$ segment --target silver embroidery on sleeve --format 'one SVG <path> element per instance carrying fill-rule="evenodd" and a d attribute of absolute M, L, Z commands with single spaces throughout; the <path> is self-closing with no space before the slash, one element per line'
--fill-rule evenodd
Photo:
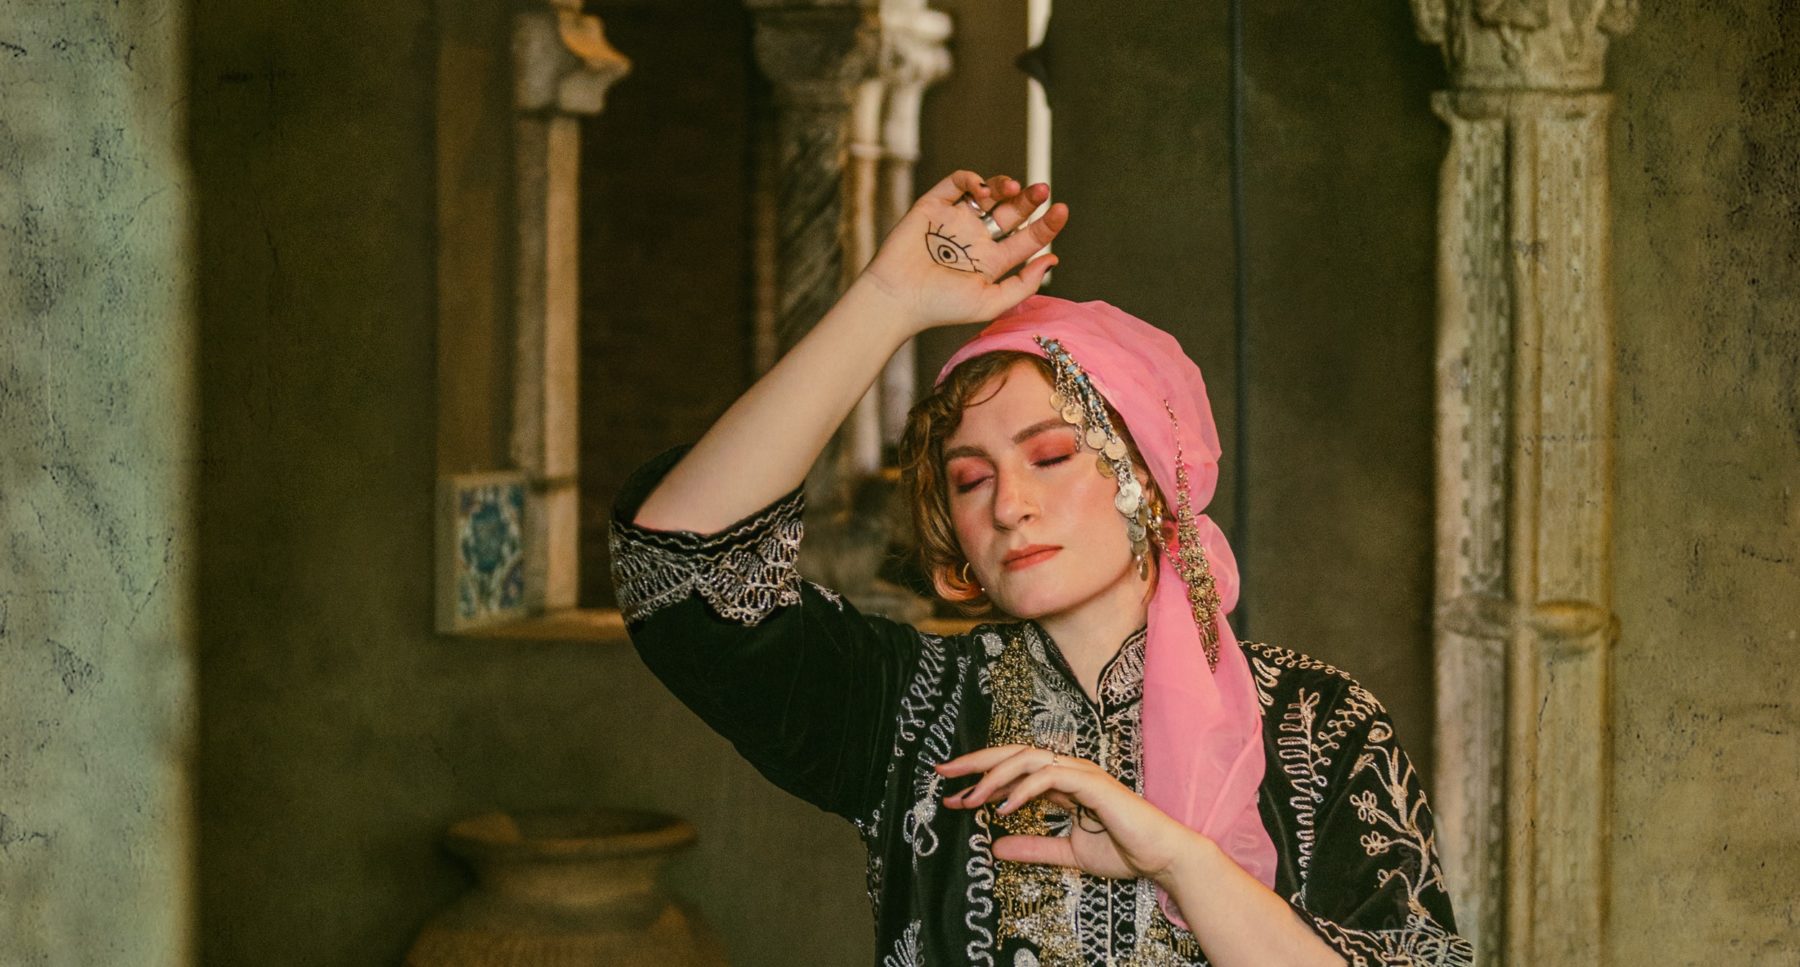
<path fill-rule="evenodd" d="M 638 622 L 697 593 L 719 617 L 747 626 L 755 626 L 777 609 L 799 603 L 801 579 L 795 565 L 803 532 L 803 496 L 797 492 L 752 519 L 718 535 L 702 536 L 690 533 L 652 531 L 613 521 L 610 533 L 613 579 L 620 609 L 626 623 Z"/>
<path fill-rule="evenodd" d="M 1401 929 L 1370 931 L 1349 929 L 1314 917 L 1326 939 L 1351 964 L 1416 964 L 1431 967 L 1472 967 L 1473 949 L 1466 939 L 1446 931 L 1431 918 L 1420 897 L 1425 888 L 1443 889 L 1442 870 L 1436 857 L 1435 838 L 1423 830 L 1419 815 L 1429 808 L 1423 791 L 1418 789 L 1413 766 L 1393 740 L 1393 731 L 1383 717 L 1370 723 L 1367 745 L 1353 764 L 1350 780 L 1372 771 L 1380 792 L 1365 790 L 1348 797 L 1360 820 L 1371 828 L 1359 838 L 1365 853 L 1371 857 L 1399 852 L 1410 855 L 1380 872 L 1378 884 L 1383 887 L 1396 880 L 1405 888 L 1408 907 L 1407 923 Z"/>
<path fill-rule="evenodd" d="M 1473 967 L 1473 948 L 1467 940 L 1445 930 L 1433 920 L 1416 913 L 1409 914 L 1406 926 L 1395 930 L 1370 931 L 1350 929 L 1316 916 L 1310 917 L 1322 939 L 1344 958 L 1349 967 Z"/>
<path fill-rule="evenodd" d="M 1278 757 L 1295 795 L 1289 801 L 1296 814 L 1302 886 L 1293 900 L 1312 922 L 1316 932 L 1352 967 L 1403 965 L 1410 967 L 1472 967 L 1473 946 L 1432 919 L 1420 896 L 1426 888 L 1443 889 L 1442 876 L 1433 838 L 1424 832 L 1420 818 L 1428 807 L 1409 760 L 1401 752 L 1379 702 L 1347 674 L 1330 665 L 1289 650 L 1258 643 L 1247 643 L 1262 705 L 1273 705 L 1270 693 L 1284 669 L 1320 671 L 1351 683 L 1328 716 L 1320 716 L 1320 692 L 1301 688 L 1285 710 L 1278 731 Z M 1311 870 L 1316 814 L 1335 754 L 1343 752 L 1343 740 L 1362 723 L 1368 723 L 1368 736 L 1345 781 L 1373 772 L 1380 792 L 1365 790 L 1348 796 L 1359 820 L 1371 827 L 1358 841 L 1369 857 L 1403 851 L 1411 856 L 1380 872 L 1379 887 L 1398 879 L 1407 892 L 1407 924 L 1392 930 L 1354 930 L 1304 911 L 1306 879 Z"/>

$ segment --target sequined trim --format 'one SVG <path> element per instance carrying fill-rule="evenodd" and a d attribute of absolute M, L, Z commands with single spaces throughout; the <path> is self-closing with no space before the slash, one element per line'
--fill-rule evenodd
<path fill-rule="evenodd" d="M 751 519 L 727 531 L 709 537 L 681 531 L 655 531 L 614 520 L 610 532 L 613 582 L 624 621 L 634 624 L 697 593 L 719 617 L 746 626 L 755 626 L 777 609 L 799 603 L 801 582 L 796 565 L 803 529 L 804 496 L 798 491 Z"/>

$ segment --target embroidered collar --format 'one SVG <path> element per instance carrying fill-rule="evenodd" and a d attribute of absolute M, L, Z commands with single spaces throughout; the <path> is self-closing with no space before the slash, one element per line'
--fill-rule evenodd
<path fill-rule="evenodd" d="M 1099 672 L 1097 692 L 1101 707 L 1107 712 L 1138 700 L 1142 693 L 1147 627 L 1141 626 L 1127 637 Z M 1092 702 L 1081 687 L 1070 665 L 1051 635 L 1037 621 L 1029 621 L 1030 625 L 1044 644 L 1044 653 L 1040 657 L 1054 672 L 1051 678 L 1088 702 Z"/>

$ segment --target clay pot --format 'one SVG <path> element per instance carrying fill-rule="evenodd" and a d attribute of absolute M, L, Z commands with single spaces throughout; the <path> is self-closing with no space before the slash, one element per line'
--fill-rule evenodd
<path fill-rule="evenodd" d="M 447 846 L 471 864 L 478 880 L 473 890 L 429 921 L 407 956 L 406 967 L 725 967 L 723 948 L 694 914 L 661 890 L 657 876 L 672 854 L 693 844 L 694 827 L 675 817 L 646 812 L 605 810 L 580 813 L 510 815 L 499 811 L 460 822 L 449 828 Z"/>

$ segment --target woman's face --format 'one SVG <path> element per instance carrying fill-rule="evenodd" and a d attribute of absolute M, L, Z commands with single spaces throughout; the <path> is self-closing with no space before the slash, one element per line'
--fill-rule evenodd
<path fill-rule="evenodd" d="M 1115 510 L 1116 480 L 1098 472 L 1096 454 L 1080 447 L 1076 431 L 1049 404 L 1052 387 L 1034 365 L 1021 361 L 976 393 L 944 448 L 947 487 L 954 531 L 977 579 L 994 605 L 1014 617 L 1038 619 L 1092 606 L 1143 609 L 1145 585 L 1136 575 L 1123 517 Z"/>

